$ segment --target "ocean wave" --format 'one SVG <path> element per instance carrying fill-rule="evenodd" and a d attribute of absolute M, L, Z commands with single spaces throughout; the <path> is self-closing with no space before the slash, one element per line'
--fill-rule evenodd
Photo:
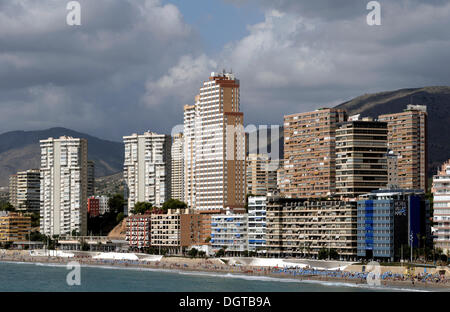
<path fill-rule="evenodd" d="M 374 290 L 390 291 L 409 292 L 429 292 L 429 290 L 407 288 L 388 286 L 374 286 L 367 284 L 357 284 L 349 282 L 329 281 L 323 281 L 310 279 L 306 279 L 302 280 L 291 278 L 279 278 L 267 276 L 253 276 L 241 274 L 226 273 L 220 274 L 221 273 L 205 272 L 190 272 L 180 272 L 180 274 L 185 275 L 197 275 L 213 277 L 230 278 L 241 279 L 255 281 L 277 282 L 290 283 L 296 283 L 317 284 L 325 286 L 334 287 L 341 287 L 360 288 Z"/>

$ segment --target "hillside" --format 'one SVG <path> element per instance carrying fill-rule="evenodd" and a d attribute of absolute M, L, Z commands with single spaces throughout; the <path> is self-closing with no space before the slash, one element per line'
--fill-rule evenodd
<path fill-rule="evenodd" d="M 96 178 L 95 185 L 95 191 L 96 195 L 102 195 L 109 196 L 113 194 L 117 194 L 118 193 L 123 194 L 124 189 L 123 180 L 123 172 L 120 172 L 113 175 Z"/>
<path fill-rule="evenodd" d="M 62 128 L 51 128 L 51 129 L 36 131 L 18 131 L 8 132 L 0 135 L 0 186 L 8 186 L 9 175 L 13 174 L 21 170 L 25 170 L 33 168 L 39 168 L 40 164 L 40 157 L 39 140 L 51 137 L 58 138 L 63 135 L 81 138 L 86 138 L 88 141 L 88 158 L 95 161 L 95 172 L 97 177 L 111 175 L 120 172 L 123 166 L 123 144 L 119 142 L 115 142 L 101 139 L 82 133 L 73 130 Z"/>
<path fill-rule="evenodd" d="M 366 116 L 376 117 L 382 114 L 401 112 L 405 109 L 408 104 L 423 105 L 427 105 L 428 113 L 428 132 L 429 154 L 429 176 L 435 174 L 438 166 L 446 160 L 450 158 L 450 146 L 448 137 L 450 136 L 450 86 L 442 86 L 440 87 L 428 87 L 412 89 L 404 89 L 373 94 L 366 94 L 339 105 L 336 107 L 345 109 L 350 115 L 359 114 Z"/>

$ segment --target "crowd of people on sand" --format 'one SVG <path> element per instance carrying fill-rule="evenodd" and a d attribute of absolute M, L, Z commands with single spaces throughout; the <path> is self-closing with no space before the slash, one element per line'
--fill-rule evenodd
<path fill-rule="evenodd" d="M 240 265 L 231 265 L 217 260 L 205 259 L 193 261 L 183 261 L 184 259 L 169 261 L 152 261 L 143 259 L 139 260 L 99 259 L 95 259 L 89 256 L 85 256 L 77 255 L 71 258 L 36 256 L 30 256 L 25 253 L 18 252 L 8 253 L 9 254 L 0 253 L 0 261 L 19 261 L 23 262 L 56 263 L 64 264 L 70 261 L 76 261 L 83 265 L 124 266 L 124 267 L 147 268 L 195 271 L 203 271 L 240 274 L 246 274 L 260 276 L 280 277 L 304 279 L 343 281 L 361 283 L 366 283 L 370 272 L 353 272 L 341 270 L 321 270 L 309 267 L 302 268 L 294 267 L 259 267 Z M 390 282 L 407 282 L 413 285 L 421 285 L 438 284 L 444 286 L 450 286 L 449 279 L 444 275 L 427 273 L 409 274 L 403 274 L 390 272 L 386 272 L 379 275 L 380 280 L 385 286 Z M 372 273 L 371 277 L 376 278 Z"/>

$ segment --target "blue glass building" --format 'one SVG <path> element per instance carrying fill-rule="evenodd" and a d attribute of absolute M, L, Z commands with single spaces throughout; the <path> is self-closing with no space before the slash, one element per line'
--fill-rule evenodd
<path fill-rule="evenodd" d="M 361 196 L 357 206 L 357 253 L 358 257 L 373 259 L 380 259 L 393 261 L 401 258 L 401 248 L 409 248 L 412 240 L 413 248 L 424 247 L 419 244 L 425 244 L 429 239 L 422 239 L 431 237 L 429 217 L 429 204 L 425 197 L 424 191 L 419 190 L 377 190 L 365 195 Z"/>

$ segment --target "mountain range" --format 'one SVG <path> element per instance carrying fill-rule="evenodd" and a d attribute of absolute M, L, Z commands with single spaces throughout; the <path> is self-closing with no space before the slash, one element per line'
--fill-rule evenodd
<path fill-rule="evenodd" d="M 88 159 L 95 161 L 95 176 L 100 177 L 114 174 L 122 171 L 123 165 L 123 143 L 104 140 L 93 136 L 68 129 L 59 127 L 45 130 L 33 131 L 15 131 L 4 133 L 0 135 L 0 186 L 7 186 L 9 182 L 9 175 L 16 173 L 17 171 L 31 169 L 40 167 L 40 153 L 39 140 L 46 139 L 50 137 L 57 138 L 61 136 L 70 136 L 78 138 L 86 138 L 88 141 Z"/>

